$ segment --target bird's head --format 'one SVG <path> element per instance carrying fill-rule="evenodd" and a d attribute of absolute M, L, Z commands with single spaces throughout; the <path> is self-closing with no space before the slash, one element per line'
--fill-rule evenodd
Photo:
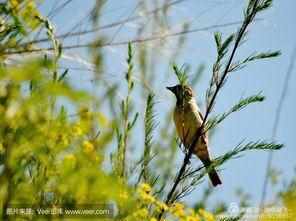
<path fill-rule="evenodd" d="M 181 85 L 179 84 L 171 87 L 165 87 L 169 90 L 174 94 L 175 94 L 177 101 L 177 103 L 181 103 L 190 101 L 194 96 L 194 93 L 190 86 L 185 85 Z"/>

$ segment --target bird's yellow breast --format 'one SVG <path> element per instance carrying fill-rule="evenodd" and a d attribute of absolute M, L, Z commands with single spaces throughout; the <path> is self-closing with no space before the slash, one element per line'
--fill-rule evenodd
<path fill-rule="evenodd" d="M 198 128 L 201 126 L 202 122 L 197 105 L 193 102 L 191 103 L 189 102 L 182 107 L 177 105 L 174 111 L 174 120 L 178 136 L 182 141 L 187 149 L 190 145 L 196 133 Z"/>

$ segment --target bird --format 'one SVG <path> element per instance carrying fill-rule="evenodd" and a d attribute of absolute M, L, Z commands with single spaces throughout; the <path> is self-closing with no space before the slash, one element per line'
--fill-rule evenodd
<path fill-rule="evenodd" d="M 175 95 L 176 99 L 176 105 L 174 111 L 174 121 L 177 133 L 181 141 L 187 150 L 189 149 L 192 143 L 195 138 L 197 131 L 202 126 L 203 122 L 203 116 L 195 100 L 195 94 L 190 86 L 178 84 L 171 87 L 165 87 L 169 90 Z M 210 166 L 212 161 L 211 161 L 208 149 L 208 137 L 207 133 L 203 133 L 193 148 L 193 152 L 201 161 L 204 164 L 205 168 L 209 170 L 208 175 L 210 179 L 213 186 L 215 187 L 218 185 L 222 184 L 222 183 L 217 172 L 214 168 L 209 169 Z"/>

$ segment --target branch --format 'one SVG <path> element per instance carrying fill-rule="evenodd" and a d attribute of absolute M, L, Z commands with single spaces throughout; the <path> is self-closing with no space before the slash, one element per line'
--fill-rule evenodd
<path fill-rule="evenodd" d="M 258 94 L 250 96 L 246 98 L 242 99 L 236 104 L 228 111 L 220 115 L 213 118 L 208 121 L 205 127 L 205 132 L 213 128 L 220 123 L 225 119 L 231 114 L 233 113 L 241 110 L 248 106 L 249 104 L 253 103 L 260 102 L 264 101 L 265 97 L 260 94 L 262 93 L 258 93 Z"/>
<path fill-rule="evenodd" d="M 226 162 L 230 160 L 231 159 L 240 157 L 242 153 L 246 151 L 259 150 L 268 150 L 270 151 L 282 149 L 283 145 L 272 142 L 261 141 L 259 140 L 260 141 L 244 143 L 240 142 L 236 147 L 222 155 L 214 159 L 211 166 L 210 167 L 205 169 L 204 165 L 200 165 L 197 169 L 185 172 L 183 176 L 181 178 L 182 181 L 189 177 L 193 179 L 192 180 L 188 186 L 183 187 L 182 191 L 174 198 L 172 199 L 175 200 L 180 199 L 180 197 L 183 197 L 184 193 L 183 189 L 190 192 L 194 190 L 194 186 L 210 171 L 214 168 L 218 168 Z M 186 191 L 185 194 L 187 194 Z"/>
<path fill-rule="evenodd" d="M 217 96 L 222 87 L 225 82 L 227 74 L 229 73 L 232 62 L 236 52 L 245 34 L 247 28 L 251 23 L 257 13 L 262 10 L 261 8 L 265 2 L 264 2 L 259 5 L 260 1 L 258 0 L 250 0 L 247 10 L 245 14 L 245 18 L 242 25 L 239 30 L 236 36 L 235 43 L 223 73 L 217 85 L 213 95 L 210 99 L 209 105 L 207 107 L 206 113 L 201 126 L 197 131 L 187 153 L 184 158 L 183 163 L 179 171 L 176 179 L 169 193 L 168 194 L 165 202 L 168 204 L 171 203 L 171 199 L 177 187 L 181 180 L 181 178 L 186 169 L 194 149 L 194 147 L 198 141 L 203 132 L 205 124 L 210 113 L 214 105 Z M 164 212 L 162 211 L 159 215 L 158 219 L 160 220 Z"/>

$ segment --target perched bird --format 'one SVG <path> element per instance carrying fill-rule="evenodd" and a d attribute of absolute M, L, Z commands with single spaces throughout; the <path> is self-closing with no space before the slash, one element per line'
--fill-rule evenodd
<path fill-rule="evenodd" d="M 185 85 L 176 85 L 172 87 L 167 87 L 176 97 L 176 106 L 174 112 L 174 120 L 178 136 L 181 140 L 184 146 L 188 149 L 193 141 L 198 129 L 199 129 L 203 122 L 203 117 L 195 100 L 193 90 L 189 86 Z M 206 168 L 209 168 L 211 162 L 208 150 L 208 138 L 207 134 L 203 134 L 198 140 L 198 141 L 194 147 L 193 152 L 202 162 Z M 208 174 L 213 186 L 216 186 L 222 183 L 214 167 Z"/>

